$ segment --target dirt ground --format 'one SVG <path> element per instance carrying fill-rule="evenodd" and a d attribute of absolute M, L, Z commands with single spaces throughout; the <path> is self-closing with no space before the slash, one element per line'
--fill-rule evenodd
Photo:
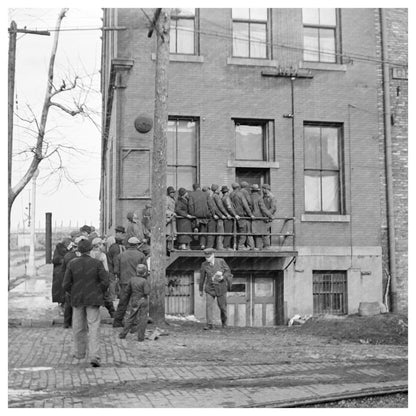
<path fill-rule="evenodd" d="M 323 336 L 332 338 L 339 341 L 344 341 L 357 342 L 363 344 L 377 344 L 406 345 L 408 342 L 408 317 L 404 315 L 399 315 L 387 313 L 373 316 L 367 316 L 351 315 L 340 317 L 328 317 L 326 316 L 309 319 L 306 323 L 301 326 L 292 328 L 304 334 L 312 334 L 316 336 Z"/>

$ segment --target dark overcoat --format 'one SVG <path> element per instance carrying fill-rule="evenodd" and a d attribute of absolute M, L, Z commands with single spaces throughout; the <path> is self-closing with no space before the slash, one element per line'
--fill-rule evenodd
<path fill-rule="evenodd" d="M 189 211 L 188 199 L 181 196 L 177 200 L 175 206 L 175 213 L 181 217 L 185 217 L 190 214 Z M 192 233 L 192 221 L 188 218 L 177 218 L 177 222 L 176 224 L 177 228 L 177 232 Z M 178 244 L 189 244 L 192 239 L 190 235 L 184 235 L 186 234 L 180 235 L 178 233 L 177 240 Z"/>
<path fill-rule="evenodd" d="M 64 303 L 65 299 L 65 292 L 62 286 L 64 274 L 62 267 L 65 255 L 68 251 L 63 243 L 58 243 L 54 251 L 52 260 L 53 266 L 52 292 L 52 302 L 60 303 Z"/>
<path fill-rule="evenodd" d="M 100 306 L 104 305 L 104 294 L 109 284 L 109 274 L 105 270 L 102 262 L 89 256 L 88 254 L 83 254 L 79 257 L 75 258 L 68 263 L 64 277 L 63 286 L 64 290 L 70 293 L 71 297 L 71 304 L 73 307 L 88 306 Z"/>
<path fill-rule="evenodd" d="M 205 287 L 205 292 L 213 296 L 221 296 L 227 293 L 227 290 L 231 290 L 232 280 L 232 275 L 229 267 L 223 258 L 214 258 L 214 265 L 207 261 L 204 261 L 201 266 L 199 289 L 201 293 Z M 223 274 L 223 280 L 219 281 L 214 275 L 220 270 Z"/>

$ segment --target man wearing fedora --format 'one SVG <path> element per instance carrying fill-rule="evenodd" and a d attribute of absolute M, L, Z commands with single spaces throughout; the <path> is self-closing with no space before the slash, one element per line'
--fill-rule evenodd
<path fill-rule="evenodd" d="M 201 267 L 199 288 L 200 296 L 202 297 L 205 290 L 206 298 L 206 316 L 207 324 L 204 328 L 205 330 L 209 330 L 213 329 L 213 307 L 215 299 L 217 299 L 217 303 L 220 309 L 221 320 L 223 329 L 227 326 L 227 291 L 231 289 L 232 281 L 232 275 L 229 267 L 223 258 L 215 258 L 215 250 L 212 248 L 208 248 L 204 250 L 205 259 Z"/>
<path fill-rule="evenodd" d="M 100 317 L 100 306 L 104 305 L 104 294 L 108 286 L 108 274 L 105 270 L 102 262 L 89 256 L 93 244 L 88 240 L 83 240 L 78 243 L 78 250 L 82 255 L 70 261 L 66 270 L 63 282 L 63 289 L 71 294 L 71 302 L 73 310 L 72 322 L 74 342 L 74 357 L 78 359 L 83 359 L 86 355 L 88 345 L 90 363 L 94 367 L 100 367 L 100 350 L 99 339 Z"/>

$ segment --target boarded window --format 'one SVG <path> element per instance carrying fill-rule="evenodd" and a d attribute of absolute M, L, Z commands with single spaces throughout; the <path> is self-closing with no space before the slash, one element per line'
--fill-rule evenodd
<path fill-rule="evenodd" d="M 342 271 L 313 271 L 313 307 L 314 315 L 323 314 L 343 315 L 347 313 L 347 287 L 346 272 Z"/>
<path fill-rule="evenodd" d="M 128 149 L 125 148 L 121 150 L 121 173 L 120 177 L 121 179 L 120 190 L 121 188 L 120 197 L 123 198 L 148 198 L 150 195 L 150 149 L 136 149 L 138 148 Z"/>

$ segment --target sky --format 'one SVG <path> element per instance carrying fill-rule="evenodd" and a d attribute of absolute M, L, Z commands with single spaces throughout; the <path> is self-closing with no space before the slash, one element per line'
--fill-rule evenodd
<path fill-rule="evenodd" d="M 64 79 L 68 86 L 78 75 L 85 87 L 79 99 L 84 100 L 89 109 L 90 117 L 71 116 L 53 106 L 50 110 L 47 125 L 47 133 L 46 138 L 52 151 L 58 144 L 65 172 L 51 174 L 58 165 L 57 157 L 41 161 L 39 174 L 36 184 L 36 227 L 44 228 L 46 212 L 52 212 L 52 225 L 81 225 L 85 223 L 99 226 L 99 214 L 101 97 L 99 93 L 100 85 L 101 30 L 96 30 L 101 27 L 102 10 L 98 7 L 94 9 L 84 9 L 70 8 L 62 23 L 56 58 L 54 82 L 59 87 Z M 47 84 L 47 74 L 53 39 L 55 35 L 54 29 L 60 8 L 44 8 L 30 9 L 22 8 L 8 8 L 8 27 L 13 19 L 18 27 L 37 30 L 51 30 L 51 36 L 45 36 L 29 34 L 17 34 L 17 43 L 15 86 L 15 105 L 12 185 L 16 184 L 26 170 L 30 159 L 22 153 L 35 143 L 34 124 L 28 123 L 29 119 L 40 118 Z M 32 180 L 17 198 L 12 209 L 12 229 L 27 227 L 28 207 L 31 200 Z M 64 93 L 55 100 L 65 104 L 69 108 L 74 108 L 72 100 L 78 100 L 79 94 Z"/>

